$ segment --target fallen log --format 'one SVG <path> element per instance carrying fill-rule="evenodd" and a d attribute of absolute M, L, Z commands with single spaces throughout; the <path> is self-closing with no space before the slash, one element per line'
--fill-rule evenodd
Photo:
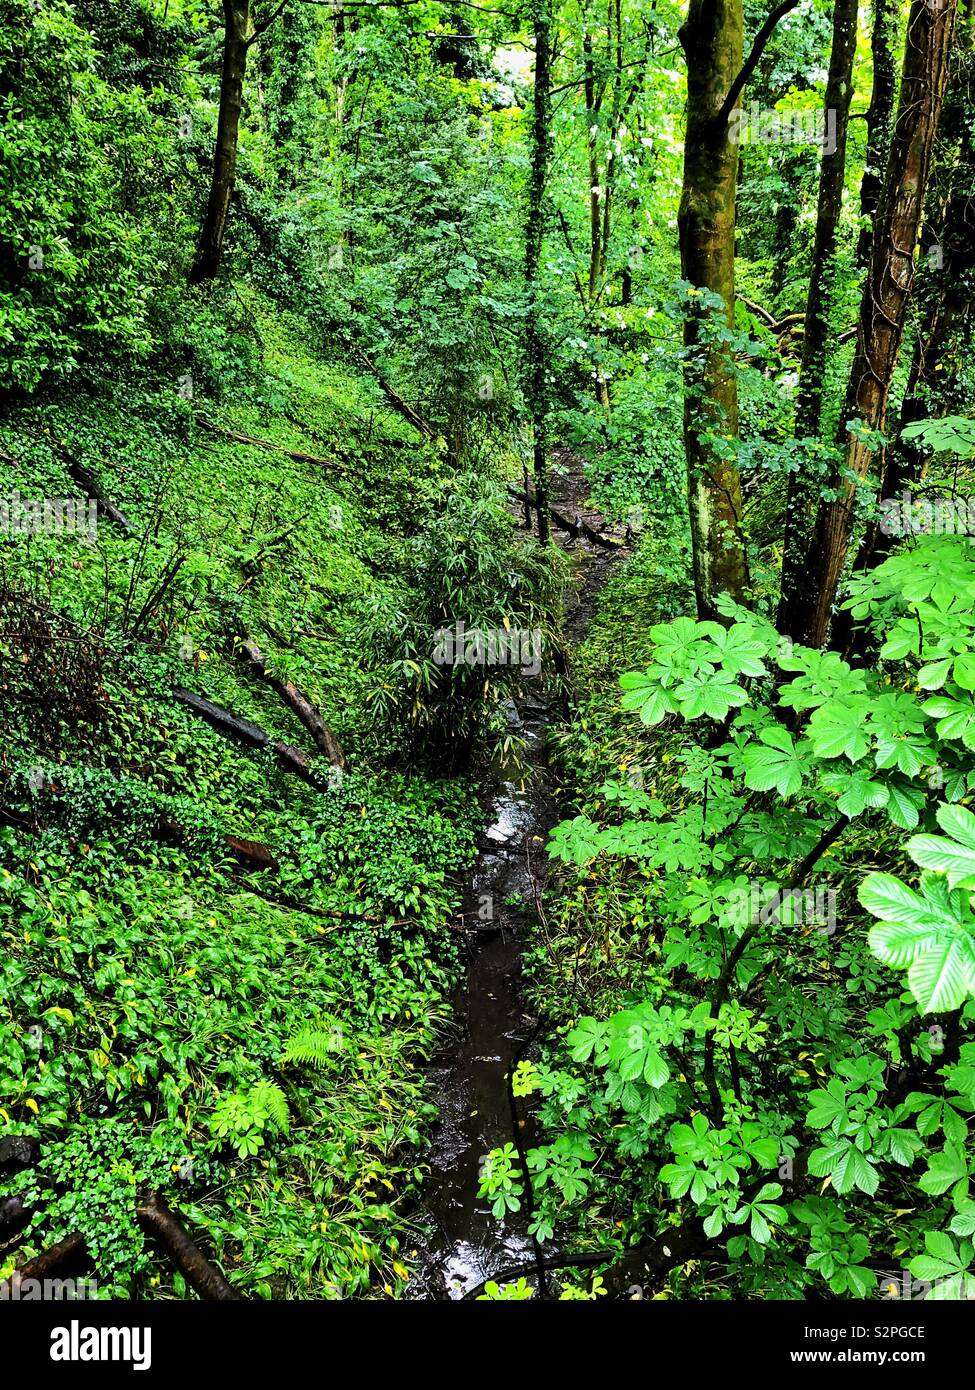
<path fill-rule="evenodd" d="M 153 1194 L 147 1201 L 137 1207 L 136 1214 L 142 1229 L 162 1242 L 174 1264 L 201 1298 L 212 1301 L 242 1301 L 241 1296 L 193 1242 L 182 1225 L 159 1194 Z M 74 1232 L 52 1247 L 15 1269 L 9 1280 L 0 1286 L 0 1297 L 9 1298 L 14 1288 L 29 1279 L 42 1280 L 54 1277 L 68 1264 L 83 1257 L 87 1253 L 86 1238 L 79 1232 Z"/>
<path fill-rule="evenodd" d="M 221 732 L 229 734 L 252 747 L 261 748 L 269 747 L 275 752 L 282 767 L 300 778 L 315 789 L 321 791 L 327 790 L 326 785 L 317 777 L 303 754 L 289 745 L 274 739 L 261 727 L 249 721 L 237 717 L 211 702 L 180 687 L 174 687 L 172 692 L 175 699 L 201 717 Z"/>
<path fill-rule="evenodd" d="M 255 842 L 225 833 L 223 838 L 227 848 L 236 861 L 246 867 L 259 870 L 269 869 L 276 870 L 279 866 L 279 861 L 268 846 L 260 842 Z M 184 827 L 162 816 L 158 824 L 157 834 L 161 843 L 180 848 L 186 846 L 187 834 Z"/>
<path fill-rule="evenodd" d="M 157 1193 L 137 1208 L 137 1216 L 143 1228 L 161 1240 L 179 1270 L 201 1298 L 212 1301 L 242 1301 L 241 1296 L 192 1241 L 161 1195 Z"/>
<path fill-rule="evenodd" d="M 280 863 L 273 852 L 267 845 L 225 833 L 224 843 L 235 860 L 246 867 L 254 869 L 277 869 Z M 188 837 L 184 827 L 166 817 L 159 817 L 155 833 L 158 843 L 179 848 L 185 847 Z M 0 825 L 6 825 L 35 834 L 47 827 L 43 822 L 35 818 L 23 818 L 0 806 Z M 4 1145 L 14 1141 L 6 1140 L 0 1146 L 0 1167 L 4 1166 Z"/>
<path fill-rule="evenodd" d="M 125 516 L 102 492 L 93 473 L 69 452 L 62 442 L 45 432 L 46 440 L 64 465 L 69 477 L 96 503 L 98 514 L 117 524 L 131 534 L 135 529 Z M 18 465 L 20 461 L 4 450 L 0 450 L 0 458 Z M 41 437 L 40 432 L 30 431 L 36 437 Z"/>
<path fill-rule="evenodd" d="M 41 1280 L 53 1277 L 70 1262 L 83 1256 L 86 1251 L 86 1239 L 80 1232 L 73 1232 L 61 1241 L 14 1270 L 10 1283 L 31 1279 Z"/>
<path fill-rule="evenodd" d="M 261 651 L 250 638 L 245 638 L 241 645 L 242 652 L 252 669 L 277 692 L 281 699 L 294 713 L 311 735 L 316 745 L 332 765 L 341 768 L 345 767 L 345 756 L 337 740 L 313 702 L 287 678 L 279 677 L 269 668 Z"/>
<path fill-rule="evenodd" d="M 617 538 L 608 536 L 595 530 L 580 515 L 572 520 L 550 505 L 548 509 L 553 524 L 559 529 L 575 537 L 581 535 L 594 544 L 606 549 L 624 548 L 625 542 Z M 508 484 L 507 491 L 512 498 L 537 511 L 539 503 L 528 494 Z"/>
<path fill-rule="evenodd" d="M 36 1160 L 38 1145 L 36 1140 L 28 1136 L 6 1136 L 0 1143 L 0 1168 L 12 1172 L 18 1172 L 31 1168 Z"/>
<path fill-rule="evenodd" d="M 376 364 L 362 350 L 356 350 L 355 355 L 368 372 L 373 375 L 384 394 L 394 410 L 407 420 L 409 424 L 428 440 L 433 441 L 437 438 L 435 430 L 401 397 L 384 377 Z"/>
<path fill-rule="evenodd" d="M 89 469 L 70 453 L 60 441 L 54 441 L 54 447 L 73 482 L 84 491 L 96 502 L 98 513 L 131 534 L 135 528 L 125 515 L 103 493 L 94 474 Z"/>
<path fill-rule="evenodd" d="M 343 466 L 334 458 L 326 458 L 291 449 L 272 441 L 223 428 L 199 413 L 195 417 L 199 424 L 210 432 L 238 443 L 280 453 L 295 461 L 342 471 Z"/>
<path fill-rule="evenodd" d="M 0 1199 L 0 1241 L 5 1241 L 18 1233 L 29 1220 L 29 1213 L 18 1196 Z"/>

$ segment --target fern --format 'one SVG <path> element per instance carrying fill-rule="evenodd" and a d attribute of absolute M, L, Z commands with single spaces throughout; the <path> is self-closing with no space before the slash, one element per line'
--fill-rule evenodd
<path fill-rule="evenodd" d="M 331 1027 L 328 1031 L 305 1025 L 287 1041 L 280 1062 L 308 1065 L 323 1069 L 334 1066 L 336 1054 L 344 1050 L 344 1038 L 341 1028 Z"/>
<path fill-rule="evenodd" d="M 281 1088 L 274 1083 L 262 1080 L 253 1089 L 250 1094 L 254 1113 L 258 1124 L 263 1127 L 258 1116 L 263 1118 L 264 1124 L 268 1123 L 281 1134 L 286 1135 L 289 1131 L 290 1117 L 286 1098 Z"/>
<path fill-rule="evenodd" d="M 218 1146 L 227 1139 L 234 1144 L 240 1157 L 245 1158 L 253 1156 L 263 1144 L 264 1134 L 268 1127 L 283 1135 L 289 1132 L 290 1118 L 286 1097 L 279 1086 L 262 1079 L 249 1090 L 232 1092 L 220 1096 L 209 1122 L 210 1129 Z"/>

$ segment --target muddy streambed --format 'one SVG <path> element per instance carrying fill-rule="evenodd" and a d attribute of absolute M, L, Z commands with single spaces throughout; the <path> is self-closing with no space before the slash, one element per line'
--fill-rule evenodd
<path fill-rule="evenodd" d="M 477 1197 L 480 1162 L 488 1152 L 507 1143 L 531 1143 L 530 1116 L 514 1114 L 508 1076 L 537 1030 L 537 1020 L 529 1011 L 521 989 L 521 953 L 529 914 L 543 889 L 547 857 L 543 850 L 554 816 L 545 751 L 547 709 L 534 696 L 509 706 L 509 722 L 527 743 L 525 778 L 497 785 L 476 865 L 468 880 L 462 909 L 468 968 L 452 994 L 452 1025 L 429 1070 L 430 1094 L 441 1112 L 424 1159 L 430 1170 L 424 1181 L 414 1222 L 429 1233 L 417 1243 L 417 1273 L 406 1296 L 416 1299 L 458 1299 L 506 1267 L 534 1260 L 526 1207 L 498 1221 L 486 1200 Z"/>
<path fill-rule="evenodd" d="M 468 968 L 451 996 L 452 1024 L 429 1068 L 430 1096 L 441 1112 L 423 1161 L 430 1166 L 412 1219 L 422 1236 L 413 1246 L 415 1274 L 405 1296 L 410 1299 L 459 1299 L 507 1267 L 533 1264 L 539 1252 L 529 1233 L 528 1192 L 523 1195 L 521 1209 L 499 1221 L 477 1193 L 480 1165 L 487 1152 L 510 1142 L 523 1149 L 537 1142 L 529 1107 L 512 1099 L 508 1075 L 523 1055 L 529 1055 L 539 1026 L 523 995 L 521 956 L 530 919 L 543 892 L 548 862 L 545 846 L 551 828 L 561 816 L 546 747 L 546 729 L 565 715 L 560 702 L 544 698 L 541 682 L 530 681 L 507 709 L 510 726 L 525 742 L 525 763 L 517 782 L 497 780 L 477 861 L 467 883 L 462 914 Z M 584 637 L 596 595 L 621 552 L 595 548 L 581 537 L 566 544 L 577 572 L 567 601 L 566 638 L 572 646 Z M 601 530 L 602 518 L 585 504 L 585 481 L 571 463 L 553 490 L 556 505 L 568 505 Z M 556 1253 L 549 1242 L 544 1254 Z"/>

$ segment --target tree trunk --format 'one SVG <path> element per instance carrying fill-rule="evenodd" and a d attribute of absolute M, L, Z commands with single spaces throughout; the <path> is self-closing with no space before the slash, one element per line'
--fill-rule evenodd
<path fill-rule="evenodd" d="M 819 184 L 816 227 L 807 298 L 795 428 L 797 438 L 815 437 L 819 432 L 823 401 L 837 234 L 841 214 L 846 165 L 846 150 L 857 34 L 858 0 L 835 0 L 830 64 L 825 97 L 825 112 L 835 112 L 835 149 L 824 145 Z M 783 632 L 791 631 L 791 601 L 803 579 L 795 568 L 814 515 L 819 492 L 817 481 L 798 471 L 789 474 L 787 497 L 779 625 Z"/>
<path fill-rule="evenodd" d="M 899 416 L 896 442 L 885 452 L 881 496 L 893 500 L 923 478 L 926 454 L 917 441 L 903 439 L 903 427 L 939 413 L 962 413 L 968 408 L 960 376 L 971 347 L 971 322 L 975 300 L 975 187 L 972 182 L 975 154 L 970 93 L 973 70 L 973 36 L 970 19 L 956 25 L 954 62 L 940 123 L 938 146 L 945 145 L 945 153 L 936 152 L 936 163 L 943 168 L 948 188 L 929 186 L 924 241 L 930 240 L 928 273 L 919 291 L 921 318 Z M 890 554 L 897 538 L 874 521 L 868 525 L 853 570 L 873 569 Z M 834 639 L 842 619 L 844 641 L 853 642 L 852 625 L 842 612 L 834 621 Z M 938 253 L 932 265 L 931 252 Z"/>
<path fill-rule="evenodd" d="M 544 197 L 551 142 L 550 128 L 551 44 L 551 0 L 533 0 L 532 13 L 535 53 L 532 137 L 526 232 L 525 276 L 528 299 L 525 338 L 526 379 L 525 392 L 533 429 L 533 472 L 538 511 L 538 536 L 543 545 L 549 544 L 548 451 L 548 353 L 540 323 L 541 305 L 540 267 L 544 228 Z"/>
<path fill-rule="evenodd" d="M 735 201 L 739 151 L 725 120 L 716 118 L 742 64 L 743 21 L 741 0 L 690 0 L 688 17 L 679 35 L 687 58 L 687 110 L 683 186 L 678 221 L 683 279 L 720 297 L 728 326 L 734 326 Z M 702 318 L 692 311 L 685 324 L 685 344 L 694 354 L 685 365 L 684 431 L 695 586 L 699 616 L 716 617 L 715 600 L 723 592 L 741 601 L 748 579 L 741 530 L 742 499 L 738 467 L 724 457 L 709 433 L 720 434 L 726 441 L 738 439 L 737 385 L 726 345 L 700 343 Z"/>
<path fill-rule="evenodd" d="M 250 23 L 250 0 L 224 0 L 224 43 L 217 134 L 208 204 L 200 236 L 196 258 L 189 277 L 191 284 L 198 284 L 214 278 L 220 266 L 229 208 L 234 186 L 243 88 L 248 46 L 247 35 Z"/>
<path fill-rule="evenodd" d="M 860 196 L 861 227 L 856 254 L 856 264 L 864 269 L 869 265 L 874 217 L 879 205 L 890 144 L 896 92 L 896 73 L 894 53 L 898 10 L 896 0 L 874 0 L 871 45 L 873 68 L 873 84 L 870 104 L 867 114 L 867 136 L 864 173 L 861 181 Z"/>
<path fill-rule="evenodd" d="M 835 269 L 834 261 L 845 176 L 847 139 L 857 32 L 858 0 L 835 0 L 830 66 L 825 96 L 825 110 L 836 114 L 835 149 L 824 148 L 820 175 L 816 227 L 807 301 L 797 407 L 796 434 L 800 437 L 817 435 L 822 407 L 829 322 L 830 298 Z"/>
<path fill-rule="evenodd" d="M 942 103 L 957 0 L 913 0 L 909 16 L 900 101 L 882 198 L 876 221 L 872 254 L 859 317 L 856 349 L 841 421 L 842 466 L 829 481 L 836 500 L 820 503 L 813 533 L 802 550 L 796 567 L 801 587 L 789 599 L 792 638 L 818 648 L 825 642 L 850 537 L 857 484 L 867 476 L 874 450 L 860 432 L 884 429 L 887 404 L 901 343 L 914 274 L 914 257 L 933 147 Z M 855 431 L 847 431 L 847 421 L 857 422 Z"/>

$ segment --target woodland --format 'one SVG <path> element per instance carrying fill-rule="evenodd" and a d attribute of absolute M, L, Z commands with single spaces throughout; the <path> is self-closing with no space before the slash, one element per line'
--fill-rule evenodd
<path fill-rule="evenodd" d="M 932 0 L 0 0 L 0 1296 L 25 1299 L 47 1277 L 82 1278 L 106 1301 L 958 1301 L 975 1296 L 975 321 L 975 34 L 968 4 Z"/>

